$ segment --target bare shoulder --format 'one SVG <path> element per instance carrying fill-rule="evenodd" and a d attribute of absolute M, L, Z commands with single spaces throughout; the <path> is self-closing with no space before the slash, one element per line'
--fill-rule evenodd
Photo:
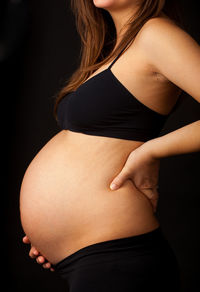
<path fill-rule="evenodd" d="M 173 36 L 178 34 L 181 35 L 181 34 L 186 36 L 187 35 L 189 36 L 183 29 L 176 24 L 173 20 L 166 16 L 160 16 L 149 19 L 146 22 L 143 26 L 140 32 L 140 36 L 139 38 L 142 44 L 142 41 L 152 40 L 157 37 L 161 39 L 165 38 L 166 39 L 170 40 Z"/>
<path fill-rule="evenodd" d="M 159 16 L 148 20 L 143 26 L 136 37 L 137 39 L 137 46 L 141 54 L 145 59 L 145 60 L 150 66 L 152 71 L 161 75 L 192 96 L 197 98 L 199 101 L 200 67 L 200 47 L 197 41 L 188 33 L 178 25 L 174 21 L 167 17 Z"/>
<path fill-rule="evenodd" d="M 150 19 L 146 21 L 145 25 L 143 27 L 147 28 L 148 26 L 148 28 L 153 27 L 158 27 L 160 25 L 168 26 L 172 25 L 178 27 L 178 25 L 170 18 L 166 15 L 164 14 L 159 14 L 161 15 L 156 17 L 150 18 Z"/>
<path fill-rule="evenodd" d="M 178 25 L 173 20 L 166 16 L 161 16 L 149 19 L 143 26 L 139 32 L 138 37 L 137 44 L 139 45 L 140 49 L 144 49 L 146 53 L 150 54 L 152 52 L 157 52 L 158 48 L 161 52 L 165 52 L 165 49 L 168 48 L 174 49 L 178 46 L 188 45 L 195 46 L 197 45 L 196 41 L 183 29 Z"/>

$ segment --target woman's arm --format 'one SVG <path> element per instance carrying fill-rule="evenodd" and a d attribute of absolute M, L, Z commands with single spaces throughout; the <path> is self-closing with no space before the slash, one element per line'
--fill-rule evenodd
<path fill-rule="evenodd" d="M 199 120 L 178 129 L 167 134 L 154 139 L 150 140 L 145 143 L 146 149 L 146 151 L 150 153 L 148 154 L 156 158 L 160 158 L 187 153 L 200 151 L 200 120 Z"/>
<path fill-rule="evenodd" d="M 200 47 L 194 39 L 186 32 L 177 26 L 171 21 L 159 18 L 154 18 L 150 20 L 142 31 L 140 38 L 140 49 L 143 50 L 149 62 L 155 69 L 158 72 L 187 93 L 200 103 Z M 158 193 L 156 188 L 158 181 L 160 158 L 179 154 L 200 151 L 200 121 L 198 120 L 192 123 L 167 134 L 146 142 L 131 152 L 124 166 L 118 175 L 110 182 L 110 189 L 115 190 L 122 186 L 125 181 L 130 179 L 137 188 L 149 198 L 155 210 L 157 205 Z"/>
<path fill-rule="evenodd" d="M 169 20 L 158 18 L 153 18 L 147 22 L 147 24 L 142 31 L 138 44 L 139 48 L 146 57 L 149 63 L 154 69 L 154 71 L 159 73 L 166 77 L 170 81 L 187 93 L 197 101 L 200 102 L 200 45 L 186 32 Z"/>
<path fill-rule="evenodd" d="M 156 69 L 154 70 L 164 75 L 169 80 L 185 91 L 197 101 L 200 102 L 200 47 L 196 41 L 186 32 L 180 28 L 171 21 L 161 18 L 156 18 L 151 20 L 146 24 L 148 24 L 143 31 L 140 38 L 140 49 L 144 51 L 150 64 Z M 191 152 L 200 151 L 200 120 L 158 138 L 148 141 L 148 145 L 149 149 L 154 156 L 159 158 Z"/>
<path fill-rule="evenodd" d="M 131 152 L 128 157 L 124 166 L 118 175 L 114 178 L 110 184 L 110 189 L 115 190 L 121 187 L 126 180 L 131 180 L 135 186 L 140 191 L 149 199 L 152 205 L 154 213 L 156 211 L 158 199 L 158 193 L 157 189 L 159 178 L 159 173 L 160 159 L 164 157 L 181 154 L 200 151 L 200 120 L 199 120 L 187 125 L 167 134 L 150 140 L 144 143 L 140 146 Z"/>

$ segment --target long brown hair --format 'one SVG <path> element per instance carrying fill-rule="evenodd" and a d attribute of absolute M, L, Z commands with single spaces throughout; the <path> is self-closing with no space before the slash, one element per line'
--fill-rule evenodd
<path fill-rule="evenodd" d="M 139 1 L 139 5 L 135 14 L 133 14 L 126 24 L 129 28 L 125 31 L 124 36 L 114 51 L 113 52 L 116 42 L 116 31 L 114 23 L 109 12 L 102 8 L 98 8 L 94 5 L 92 0 L 71 0 L 71 8 L 75 18 L 76 27 L 81 39 L 81 45 L 80 54 L 81 58 L 80 65 L 66 82 L 62 89 L 57 94 L 54 106 L 54 116 L 57 121 L 57 116 L 56 112 L 58 104 L 64 96 L 71 92 L 76 90 L 93 72 L 113 58 L 129 43 L 133 41 L 140 29 L 148 19 L 158 16 L 162 11 L 175 22 L 179 26 L 184 28 L 184 25 L 180 13 L 180 9 L 177 5 L 177 1 L 171 0 L 143 0 Z"/>

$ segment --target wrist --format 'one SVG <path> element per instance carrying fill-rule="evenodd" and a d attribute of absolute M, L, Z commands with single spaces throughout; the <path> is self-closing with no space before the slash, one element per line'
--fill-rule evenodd
<path fill-rule="evenodd" d="M 147 141 L 142 145 L 145 149 L 145 151 L 147 154 L 147 155 L 153 159 L 159 159 L 161 158 L 159 154 L 158 149 L 157 142 L 159 141 L 159 137 L 157 138 L 155 138 Z"/>

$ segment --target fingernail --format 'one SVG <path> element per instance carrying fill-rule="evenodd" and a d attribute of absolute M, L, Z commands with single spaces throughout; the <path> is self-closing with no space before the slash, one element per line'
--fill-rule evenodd
<path fill-rule="evenodd" d="M 110 187 L 111 189 L 112 190 L 117 189 L 117 185 L 115 183 L 111 183 Z"/>

